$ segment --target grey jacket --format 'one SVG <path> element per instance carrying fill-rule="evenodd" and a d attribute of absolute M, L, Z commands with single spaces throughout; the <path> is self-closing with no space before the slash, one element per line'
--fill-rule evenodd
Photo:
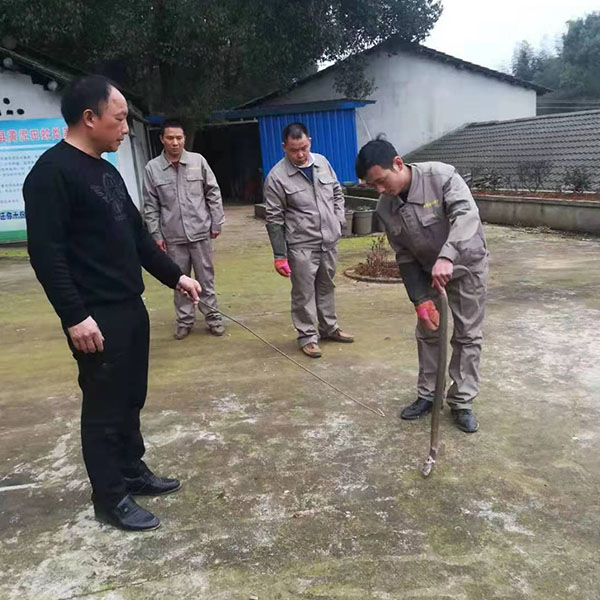
<path fill-rule="evenodd" d="M 329 249 L 333 247 L 341 235 L 341 227 L 345 221 L 343 192 L 332 167 L 324 156 L 313 153 L 313 183 L 285 157 L 272 168 L 266 179 L 264 188 L 267 228 L 272 225 L 285 227 L 285 240 L 288 246 Z M 274 246 L 274 251 L 277 257 L 278 251 Z"/>
<path fill-rule="evenodd" d="M 451 260 L 454 264 L 467 266 L 473 273 L 483 269 L 488 255 L 484 233 L 477 207 L 469 189 L 454 167 L 440 162 L 411 163 L 412 180 L 406 203 L 398 197 L 381 196 L 376 213 L 384 223 L 388 239 L 396 254 L 398 265 L 416 262 L 426 271 L 430 272 L 436 260 L 441 257 Z"/>
<path fill-rule="evenodd" d="M 164 151 L 146 165 L 143 182 L 144 217 L 149 231 L 155 240 L 163 239 L 168 243 L 174 244 L 200 241 L 208 238 L 211 230 L 220 231 L 224 221 L 224 215 L 220 189 L 213 173 L 205 158 L 197 153 L 188 152 L 184 150 L 177 168 L 167 159 Z"/>

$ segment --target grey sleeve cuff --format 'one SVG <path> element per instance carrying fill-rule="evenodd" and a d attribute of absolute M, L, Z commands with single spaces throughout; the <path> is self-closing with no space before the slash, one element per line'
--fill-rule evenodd
<path fill-rule="evenodd" d="M 454 246 L 446 243 L 442 248 L 437 258 L 444 258 L 454 263 L 458 255 L 458 253 Z"/>
<path fill-rule="evenodd" d="M 287 258 L 287 246 L 285 236 L 285 229 L 283 225 L 272 223 L 267 223 L 266 226 L 273 251 L 274 258 Z"/>

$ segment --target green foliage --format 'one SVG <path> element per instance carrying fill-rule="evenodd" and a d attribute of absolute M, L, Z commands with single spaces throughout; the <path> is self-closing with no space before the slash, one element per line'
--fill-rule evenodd
<path fill-rule="evenodd" d="M 560 56 L 552 55 L 546 52 L 539 52 L 536 67 L 536 71 L 533 80 L 536 84 L 552 89 L 556 89 L 560 88 L 560 79 L 563 66 Z"/>
<path fill-rule="evenodd" d="M 529 42 L 523 40 L 516 46 L 511 63 L 511 69 L 514 76 L 527 81 L 533 81 L 538 69 L 538 60 L 534 49 Z"/>
<path fill-rule="evenodd" d="M 368 79 L 365 74 L 365 62 L 363 56 L 359 55 L 355 55 L 341 62 L 338 66 L 336 72 L 336 77 L 334 83 L 334 87 L 335 91 L 349 98 L 367 98 L 374 92 L 376 88 L 374 79 Z"/>
<path fill-rule="evenodd" d="M 543 50 L 536 52 L 527 41 L 520 42 L 515 49 L 511 65 L 513 76 L 558 90 L 558 97 L 600 97 L 600 12 L 594 12 L 582 18 L 569 21 L 566 33 L 562 37 L 561 42 L 554 53 Z"/>
<path fill-rule="evenodd" d="M 569 22 L 567 33 L 564 35 L 562 56 L 563 62 L 563 69 L 561 73 L 561 87 L 570 89 L 577 94 L 600 95 L 600 12 L 588 14 L 587 17 Z"/>
<path fill-rule="evenodd" d="M 84 69 L 105 74 L 145 98 L 151 111 L 175 113 L 199 122 L 211 109 L 229 107 L 284 86 L 314 70 L 319 61 L 334 61 L 353 56 L 394 34 L 407 41 L 420 41 L 424 39 L 441 13 L 441 3 L 437 0 L 306 0 L 299 2 L 284 0 L 101 0 L 29 0 L 0 0 L 0 38 L 13 35 L 22 49 L 32 48 Z M 365 76 L 360 63 L 349 61 L 337 76 L 336 86 L 345 95 L 363 97 L 372 91 L 372 85 Z"/>

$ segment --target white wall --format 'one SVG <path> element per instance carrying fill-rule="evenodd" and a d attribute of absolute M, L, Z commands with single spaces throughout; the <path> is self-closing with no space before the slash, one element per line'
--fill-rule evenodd
<path fill-rule="evenodd" d="M 405 154 L 454 130 L 469 122 L 511 119 L 536 115 L 536 92 L 531 90 L 413 53 L 403 52 L 389 56 L 385 51 L 368 55 L 366 73 L 369 78 L 374 78 L 377 88 L 369 98 L 377 103 L 357 109 L 357 130 L 359 147 L 378 134 L 385 133 L 389 141 L 393 143 L 400 154 Z M 273 105 L 328 100 L 343 97 L 333 89 L 334 73 L 326 73 L 265 104 Z"/>
<path fill-rule="evenodd" d="M 143 126 L 134 120 L 134 135 L 127 136 L 121 144 L 117 153 L 118 168 L 124 180 L 130 195 L 135 204 L 140 208 L 142 203 L 141 192 L 141 183 L 145 165 L 149 161 L 145 140 L 145 134 L 138 136 L 138 128 L 135 124 L 137 123 L 143 131 Z M 135 157 L 132 150 L 132 148 L 135 152 Z"/>
<path fill-rule="evenodd" d="M 7 71 L 0 71 L 0 120 L 36 119 L 41 118 L 54 118 L 61 117 L 60 108 L 60 100 L 56 94 L 45 90 L 42 85 L 34 85 L 28 75 Z M 13 110 L 13 115 L 6 115 L 7 108 Z M 18 115 L 16 109 L 23 109 L 24 115 Z M 4 104 L 4 98 L 10 99 L 10 104 Z"/>
<path fill-rule="evenodd" d="M 141 189 L 141 182 L 143 178 L 144 169 L 147 163 L 150 159 L 150 149 L 148 145 L 148 139 L 145 124 L 137 120 L 133 120 L 133 131 L 130 132 L 130 137 L 135 138 L 135 154 L 137 169 L 138 180 L 140 183 L 140 191 Z"/>
<path fill-rule="evenodd" d="M 22 120 L 44 118 L 61 118 L 60 105 L 60 93 L 45 90 L 42 85 L 34 84 L 29 76 L 5 70 L 0 70 L 0 120 Z M 137 173 L 134 167 L 130 137 L 126 138 L 117 152 L 118 167 L 124 179 L 129 192 L 133 200 L 139 207 L 141 199 L 138 189 L 138 180 L 141 187 L 141 182 L 139 178 L 143 173 L 143 167 L 149 159 L 149 154 L 143 124 L 134 120 L 135 133 L 134 137 Z M 13 115 L 6 115 L 7 108 L 13 110 Z M 17 115 L 17 109 L 22 109 L 25 114 Z M 9 98 L 10 104 L 4 104 L 4 98 Z"/>

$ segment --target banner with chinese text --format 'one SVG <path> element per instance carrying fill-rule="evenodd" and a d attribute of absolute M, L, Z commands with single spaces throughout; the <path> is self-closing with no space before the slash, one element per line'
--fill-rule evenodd
<path fill-rule="evenodd" d="M 26 240 L 26 227 L 22 186 L 27 175 L 41 154 L 64 138 L 66 134 L 66 124 L 62 118 L 47 119 L 15 120 L 0 120 L 0 242 L 21 241 Z M 117 167 L 116 155 L 112 153 L 104 157 Z"/>

